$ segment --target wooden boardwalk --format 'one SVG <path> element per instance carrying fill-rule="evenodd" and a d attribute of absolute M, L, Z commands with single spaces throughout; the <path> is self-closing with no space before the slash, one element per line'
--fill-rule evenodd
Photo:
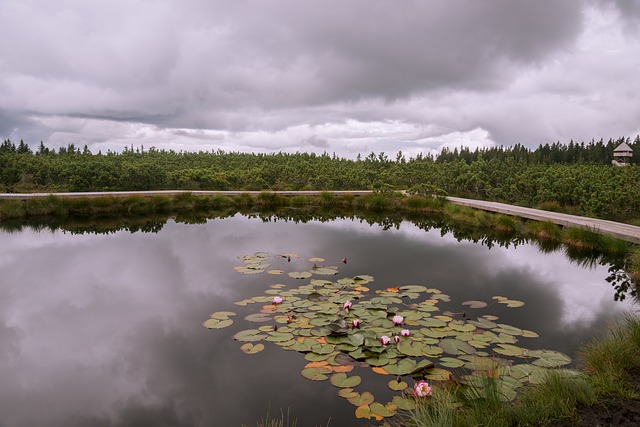
<path fill-rule="evenodd" d="M 456 204 L 503 214 L 541 221 L 547 221 L 564 226 L 572 226 L 591 230 L 598 233 L 610 235 L 620 239 L 640 244 L 640 227 L 616 222 L 534 209 L 493 202 L 453 197 L 447 197 L 450 202 Z M 218 195 L 235 196 L 243 194 L 259 195 L 262 191 L 196 191 L 167 190 L 163 191 L 129 191 L 105 192 L 43 193 L 0 193 L 0 199 L 25 200 L 31 198 L 54 196 L 74 198 L 85 197 L 101 197 L 105 196 L 120 197 L 188 194 L 197 195 Z M 276 191 L 275 193 L 285 196 L 318 196 L 325 191 Z M 349 195 L 360 196 L 373 193 L 371 191 L 330 191 L 337 195 Z"/>
<path fill-rule="evenodd" d="M 503 214 L 541 221 L 548 221 L 563 226 L 572 226 L 590 230 L 599 233 L 613 236 L 620 239 L 635 243 L 640 243 L 640 227 L 612 221 L 585 217 L 553 212 L 530 208 L 522 207 L 500 203 L 453 197 L 448 197 L 449 202 L 456 204 Z"/>

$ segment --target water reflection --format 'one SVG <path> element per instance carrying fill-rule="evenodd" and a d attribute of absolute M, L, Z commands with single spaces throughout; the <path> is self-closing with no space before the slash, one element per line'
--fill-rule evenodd
<path fill-rule="evenodd" d="M 341 275 L 371 274 L 376 277 L 373 288 L 402 284 L 425 284 L 442 290 L 452 296 L 452 305 L 471 299 L 489 300 L 494 294 L 527 301 L 523 309 L 494 311 L 506 323 L 537 331 L 541 336 L 534 345 L 571 354 L 611 317 L 631 308 L 630 304 L 613 301 L 613 289 L 606 284 L 607 267 L 596 263 L 590 269 L 568 261 L 563 251 L 543 253 L 533 244 L 510 240 L 501 247 L 493 237 L 483 246 L 462 239 L 452 231 L 392 220 L 382 225 L 348 218 L 324 223 L 316 221 L 274 221 L 272 216 L 248 218 L 240 215 L 196 225 L 152 221 L 154 234 L 112 230 L 107 234 L 75 234 L 47 228 L 0 234 L 0 426 L 39 425 L 62 426 L 140 425 L 227 426 L 254 425 L 270 406 L 275 409 L 291 407 L 303 425 L 325 424 L 329 415 L 336 426 L 367 425 L 353 420 L 353 407 L 329 384 L 303 380 L 298 374 L 306 362 L 301 355 L 271 347 L 256 356 L 244 355 L 230 336 L 244 328 L 239 324 L 220 331 L 208 331 L 200 325 L 213 310 L 242 310 L 231 303 L 260 293 L 275 280 L 271 277 L 238 275 L 231 267 L 239 263 L 235 256 L 259 251 L 300 253 L 303 257 L 320 256 L 336 264 L 346 255 L 350 263 L 341 266 Z"/>

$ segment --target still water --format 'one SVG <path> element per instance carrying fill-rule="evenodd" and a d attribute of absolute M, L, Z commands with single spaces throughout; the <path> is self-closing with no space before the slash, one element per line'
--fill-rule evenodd
<path fill-rule="evenodd" d="M 300 284 L 287 277 L 245 276 L 234 271 L 239 256 L 259 251 L 298 254 L 304 259 L 321 256 L 329 264 L 340 266 L 340 278 L 364 274 L 375 276 L 371 289 L 408 284 L 420 284 L 440 289 L 458 303 L 468 300 L 489 300 L 496 294 L 526 302 L 525 307 L 500 311 L 500 321 L 537 332 L 536 348 L 554 349 L 573 356 L 577 348 L 606 327 L 607 321 L 635 308 L 630 302 L 614 302 L 614 289 L 606 282 L 607 266 L 584 267 L 570 261 L 562 251 L 543 253 L 533 244 L 488 247 L 454 238 L 437 230 L 425 231 L 405 221 L 398 229 L 384 230 L 379 226 L 346 219 L 325 223 L 265 222 L 239 215 L 194 226 L 169 221 L 158 233 L 133 233 L 122 231 L 104 235 L 25 230 L 17 233 L 0 232 L 0 426 L 228 426 L 253 425 L 267 413 L 290 409 L 299 426 L 327 425 L 336 426 L 370 425 L 354 418 L 355 407 L 337 395 L 337 390 L 327 382 L 312 382 L 299 376 L 306 362 L 301 354 L 270 345 L 258 355 L 245 355 L 231 336 L 247 326 L 238 322 L 226 329 L 208 330 L 201 326 L 213 311 L 243 311 L 232 302 L 262 294 L 272 283 Z"/>

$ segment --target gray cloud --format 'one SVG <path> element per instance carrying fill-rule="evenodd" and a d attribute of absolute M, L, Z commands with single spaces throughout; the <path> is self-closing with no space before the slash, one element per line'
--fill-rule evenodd
<path fill-rule="evenodd" d="M 563 104 L 571 87 L 577 100 L 597 94 L 607 103 L 617 102 L 622 84 L 631 78 L 620 59 L 638 52 L 638 2 L 617 2 L 615 8 L 601 1 L 461 1 L 403 2 L 333 1 L 305 4 L 291 0 L 259 1 L 190 2 L 134 3 L 119 1 L 97 4 L 71 0 L 7 2 L 0 6 L 0 37 L 13 42 L 0 45 L 0 93 L 4 109 L 0 119 L 0 136 L 61 144 L 69 142 L 109 147 L 143 143 L 148 147 L 156 137 L 159 145 L 193 149 L 196 139 L 207 149 L 218 143 L 236 149 L 276 150 L 281 149 L 305 150 L 316 129 L 303 136 L 294 133 L 285 138 L 260 138 L 260 147 L 230 138 L 212 137 L 212 132 L 286 132 L 298 126 L 318 126 L 358 120 L 375 128 L 377 122 L 395 120 L 425 127 L 448 129 L 442 136 L 484 128 L 497 143 L 535 142 L 592 132 L 581 128 L 586 113 L 581 104 L 567 111 Z M 623 120 L 613 120 L 623 109 L 592 107 L 593 114 L 607 112 L 597 126 L 618 134 L 637 131 L 638 107 L 632 108 Z M 355 147 L 336 135 L 319 148 L 347 152 Z M 416 150 L 415 136 L 398 138 L 390 149 Z M 620 21 L 627 27 L 624 40 L 609 37 Z M 596 74 L 604 65 L 622 74 L 605 76 Z M 599 20 L 610 24 L 605 31 L 588 31 Z M 387 147 L 383 141 L 371 141 L 359 147 Z M 638 98 L 637 86 L 628 90 L 630 102 Z M 525 126 L 547 119 L 549 126 Z M 113 122 L 97 130 L 94 121 Z M 523 81 L 530 82 L 526 92 L 518 90 Z M 585 38 L 597 46 L 584 50 Z M 564 117 L 551 118 L 564 110 Z M 66 132 L 70 122 L 76 128 Z"/>

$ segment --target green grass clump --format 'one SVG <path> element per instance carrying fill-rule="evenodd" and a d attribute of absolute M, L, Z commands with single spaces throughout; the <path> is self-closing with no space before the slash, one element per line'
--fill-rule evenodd
<path fill-rule="evenodd" d="M 558 225 L 548 221 L 528 221 L 525 226 L 525 231 L 529 234 L 541 239 L 550 241 L 554 241 L 558 242 L 562 240 L 562 228 Z"/>
<path fill-rule="evenodd" d="M 563 236 L 563 242 L 568 245 L 579 249 L 588 250 L 597 250 L 601 245 L 601 236 L 595 232 L 590 230 L 576 227 L 568 227 L 564 229 Z"/>
<path fill-rule="evenodd" d="M 512 419 L 520 425 L 543 425 L 555 421 L 563 420 L 578 421 L 576 408 L 578 404 L 590 406 L 598 402 L 598 394 L 585 375 L 560 370 L 548 372 L 542 384 L 525 388 L 520 394 L 517 404 L 510 409 Z"/>
<path fill-rule="evenodd" d="M 493 221 L 493 226 L 496 230 L 507 233 L 512 233 L 518 230 L 518 220 L 510 216 L 499 214 L 494 216 Z"/>
<path fill-rule="evenodd" d="M 277 194 L 277 193 L 269 191 L 263 191 L 257 196 L 256 205 L 262 207 L 275 207 L 282 206 L 286 204 L 286 200 L 282 197 Z"/>
<path fill-rule="evenodd" d="M 636 247 L 630 251 L 628 255 L 628 267 L 627 272 L 630 278 L 640 285 L 640 247 Z"/>
<path fill-rule="evenodd" d="M 0 203 L 0 220 L 5 220 L 23 218 L 27 215 L 26 214 L 25 207 L 23 202 L 18 200 L 2 200 Z"/>
<path fill-rule="evenodd" d="M 287 410 L 286 414 L 281 409 L 279 417 L 272 417 L 269 410 L 266 416 L 256 423 L 256 427 L 298 427 L 298 422 L 297 418 L 292 418 L 290 411 L 291 410 Z M 326 427 L 329 427 L 330 418 L 326 425 Z M 242 427 L 248 427 L 248 426 L 242 423 Z"/>
<path fill-rule="evenodd" d="M 608 335 L 604 338 L 594 340 L 582 348 L 580 352 L 580 358 L 584 363 L 586 372 L 590 373 L 595 387 L 602 393 L 633 397 L 638 396 L 629 387 L 624 380 L 626 375 L 626 371 L 640 366 L 640 319 L 634 316 L 628 315 L 623 323 L 615 323 L 610 326 Z"/>
<path fill-rule="evenodd" d="M 335 195 L 331 192 L 330 192 L 324 191 L 326 192 L 321 192 L 319 196 L 319 204 L 322 206 L 326 207 L 335 205 L 337 200 L 336 199 Z"/>

